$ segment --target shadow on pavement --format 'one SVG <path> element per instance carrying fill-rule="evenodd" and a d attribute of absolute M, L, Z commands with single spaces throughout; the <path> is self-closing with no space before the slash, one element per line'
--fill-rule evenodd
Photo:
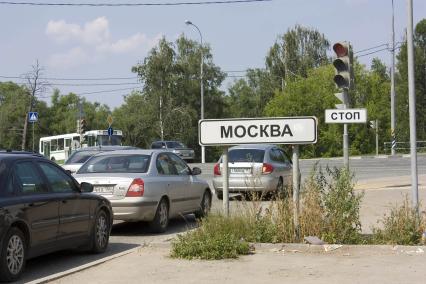
<path fill-rule="evenodd" d="M 118 222 L 113 225 L 112 231 L 111 235 L 115 237 L 122 236 L 151 236 L 160 238 L 162 236 L 174 235 L 176 234 L 185 232 L 198 226 L 198 222 L 193 214 L 182 216 L 170 220 L 168 228 L 166 232 L 161 234 L 156 234 L 151 232 L 148 222 Z"/>
<path fill-rule="evenodd" d="M 76 268 L 79 266 L 84 265 L 97 260 L 137 247 L 136 244 L 119 243 L 111 242 L 110 243 L 106 252 L 101 254 L 93 254 L 71 250 L 62 251 L 38 257 L 27 261 L 27 265 L 22 277 L 18 283 L 24 283 L 35 280 L 72 269 Z"/>

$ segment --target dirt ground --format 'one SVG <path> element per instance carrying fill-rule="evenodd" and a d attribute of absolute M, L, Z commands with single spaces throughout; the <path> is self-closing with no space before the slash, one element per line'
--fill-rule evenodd
<path fill-rule="evenodd" d="M 283 244 L 285 245 L 257 245 L 255 253 L 234 260 L 206 261 L 196 260 L 190 261 L 173 259 L 169 257 L 170 250 L 168 245 L 145 247 L 140 248 L 132 253 L 78 273 L 57 280 L 53 283 L 200 283 L 426 283 L 426 247 L 358 246 L 343 246 L 335 250 L 327 252 L 320 246 Z"/>

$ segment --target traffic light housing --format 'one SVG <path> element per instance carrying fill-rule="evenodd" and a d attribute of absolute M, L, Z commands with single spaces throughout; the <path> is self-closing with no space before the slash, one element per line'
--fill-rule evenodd
<path fill-rule="evenodd" d="M 80 130 L 79 128 L 80 132 L 78 133 L 82 134 L 87 130 L 87 126 L 86 121 L 85 119 L 81 119 L 80 122 Z"/>
<path fill-rule="evenodd" d="M 374 129 L 376 128 L 376 121 L 374 120 L 370 121 L 369 122 L 369 128 Z"/>
<path fill-rule="evenodd" d="M 335 72 L 334 81 L 337 87 L 343 90 L 347 90 L 353 87 L 353 74 L 352 69 L 353 57 L 351 45 L 348 42 L 344 41 L 342 42 L 338 42 L 333 45 L 333 49 L 337 57 L 333 61 L 333 65 L 335 68 Z"/>

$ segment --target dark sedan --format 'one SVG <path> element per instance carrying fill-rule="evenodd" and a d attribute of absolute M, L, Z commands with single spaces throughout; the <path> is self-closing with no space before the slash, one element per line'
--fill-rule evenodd
<path fill-rule="evenodd" d="M 110 203 L 107 199 L 92 193 L 93 185 L 86 183 L 79 183 L 59 166 L 43 157 L 36 154 L 19 152 L 0 152 L 0 281 L 13 281 L 18 279 L 24 269 L 26 260 L 33 257 L 59 250 L 76 248 L 89 250 L 96 253 L 103 252 L 107 248 L 113 217 Z"/>

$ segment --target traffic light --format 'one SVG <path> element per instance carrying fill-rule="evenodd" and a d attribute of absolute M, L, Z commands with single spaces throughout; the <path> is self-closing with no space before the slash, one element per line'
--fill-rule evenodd
<path fill-rule="evenodd" d="M 370 121 L 369 122 L 369 128 L 374 129 L 376 128 L 376 121 L 374 120 Z"/>
<path fill-rule="evenodd" d="M 87 130 L 87 126 L 86 121 L 85 119 L 81 119 L 80 122 L 80 132 L 78 133 L 82 134 Z"/>
<path fill-rule="evenodd" d="M 353 79 L 352 64 L 353 59 L 352 51 L 351 47 L 349 43 L 344 41 L 345 42 L 338 42 L 333 45 L 333 49 L 336 54 L 336 59 L 333 60 L 333 64 L 335 68 L 335 72 L 334 81 L 336 85 L 339 89 L 346 90 L 352 88 Z"/>

